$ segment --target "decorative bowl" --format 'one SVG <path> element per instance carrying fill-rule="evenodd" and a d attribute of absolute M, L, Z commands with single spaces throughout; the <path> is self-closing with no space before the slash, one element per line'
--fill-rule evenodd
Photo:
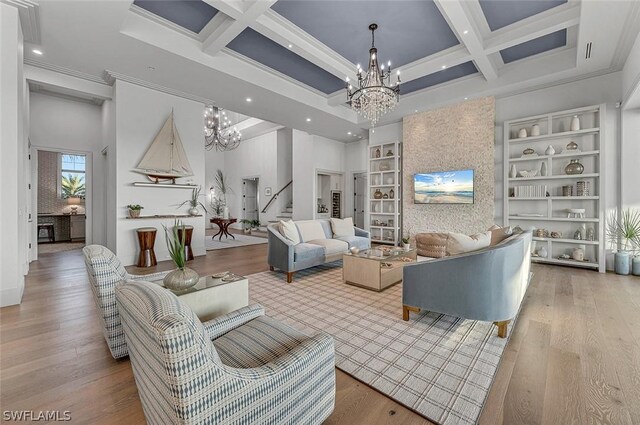
<path fill-rule="evenodd" d="M 354 246 L 349 249 L 351 253 L 351 254 L 356 255 L 360 252 L 360 249 L 359 248 Z"/>
<path fill-rule="evenodd" d="M 538 170 L 534 169 L 535 170 L 523 170 L 518 172 L 518 175 L 521 177 L 525 177 L 527 178 L 534 177 L 538 174 Z"/>

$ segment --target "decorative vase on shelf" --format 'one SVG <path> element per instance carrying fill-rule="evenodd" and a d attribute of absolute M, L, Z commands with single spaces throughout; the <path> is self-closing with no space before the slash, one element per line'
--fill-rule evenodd
<path fill-rule="evenodd" d="M 578 150 L 578 146 L 576 142 L 574 141 L 570 141 L 566 146 L 566 150 L 569 151 L 576 151 Z"/>
<path fill-rule="evenodd" d="M 580 121 L 578 116 L 576 115 L 575 114 L 571 120 L 570 127 L 570 131 L 579 131 L 580 129 Z"/>
<path fill-rule="evenodd" d="M 615 253 L 615 273 L 622 275 L 629 275 L 631 263 L 630 264 L 631 257 L 630 253 L 626 251 L 619 251 Z"/>
<path fill-rule="evenodd" d="M 381 156 L 381 152 L 379 148 L 378 147 L 375 151 L 375 158 L 380 158 Z"/>
<path fill-rule="evenodd" d="M 534 124 L 531 129 L 531 136 L 539 136 L 540 134 L 540 128 L 538 124 Z"/>
<path fill-rule="evenodd" d="M 576 230 L 574 234 L 574 239 L 577 240 L 583 240 L 583 234 L 581 229 L 580 228 Z"/>
<path fill-rule="evenodd" d="M 527 130 L 525 128 L 521 128 L 518 133 L 518 138 L 526 138 L 527 136 Z"/>
<path fill-rule="evenodd" d="M 169 273 L 164 277 L 163 282 L 164 286 L 168 289 L 175 291 L 179 291 L 188 289 L 197 284 L 199 280 L 199 276 L 197 272 L 186 267 L 175 270 Z"/>
<path fill-rule="evenodd" d="M 585 239 L 588 241 L 595 241 L 595 232 L 593 227 L 590 227 L 586 229 L 586 234 Z"/>
<path fill-rule="evenodd" d="M 584 171 L 584 166 L 580 163 L 578 159 L 572 159 L 569 164 L 565 167 L 565 173 L 568 175 L 578 175 L 583 173 Z"/>
<path fill-rule="evenodd" d="M 509 177 L 512 178 L 516 178 L 517 176 L 517 170 L 515 164 L 512 164 L 510 168 Z"/>
<path fill-rule="evenodd" d="M 378 189 L 376 189 L 376 191 L 374 193 L 374 199 L 382 199 L 383 197 L 383 196 L 382 192 Z"/>
<path fill-rule="evenodd" d="M 395 193 L 394 189 L 391 189 L 389 192 L 389 197 L 390 199 L 394 199 Z"/>
<path fill-rule="evenodd" d="M 584 259 L 584 250 L 581 248 L 575 248 L 572 252 L 572 256 L 573 260 L 578 261 L 583 261 Z"/>
<path fill-rule="evenodd" d="M 638 256 L 634 256 L 632 260 L 632 274 L 635 276 L 640 276 L 640 255 Z"/>
<path fill-rule="evenodd" d="M 556 151 L 552 145 L 549 145 L 545 151 L 545 155 L 546 155 L 550 156 L 555 154 Z"/>
<path fill-rule="evenodd" d="M 539 248 L 537 252 L 538 256 L 541 258 L 547 258 L 548 253 L 546 247 L 542 246 L 544 247 Z"/>
<path fill-rule="evenodd" d="M 547 164 L 544 160 L 541 165 L 540 171 L 540 175 L 543 176 L 547 176 L 548 173 Z"/>
<path fill-rule="evenodd" d="M 188 211 L 189 215 L 194 216 L 195 216 L 199 215 L 199 211 L 197 207 L 191 207 Z"/>
<path fill-rule="evenodd" d="M 394 156 L 394 155 L 391 149 L 390 148 L 386 154 L 387 157 L 391 157 Z"/>

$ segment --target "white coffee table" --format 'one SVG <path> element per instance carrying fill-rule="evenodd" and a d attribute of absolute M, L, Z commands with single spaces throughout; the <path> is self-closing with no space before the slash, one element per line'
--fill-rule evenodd
<path fill-rule="evenodd" d="M 203 322 L 228 313 L 241 308 L 247 306 L 249 302 L 248 291 L 248 279 L 245 277 L 228 273 L 229 279 L 215 278 L 211 276 L 201 277 L 198 283 L 191 288 L 181 291 L 172 291 L 193 310 L 197 317 Z M 156 281 L 156 282 L 162 286 L 162 281 Z"/>
<path fill-rule="evenodd" d="M 380 292 L 389 287 L 402 281 L 402 268 L 407 264 L 415 262 L 417 258 L 417 253 L 416 249 L 405 250 L 402 248 L 388 248 L 374 248 L 361 251 L 356 254 L 348 253 L 343 255 L 343 279 L 344 283 L 358 286 Z"/>

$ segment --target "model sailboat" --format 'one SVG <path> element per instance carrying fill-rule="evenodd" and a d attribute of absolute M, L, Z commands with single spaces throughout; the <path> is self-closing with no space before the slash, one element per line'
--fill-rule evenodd
<path fill-rule="evenodd" d="M 194 175 L 184 149 L 174 121 L 173 109 L 172 111 L 161 129 L 156 136 L 140 162 L 134 170 L 136 172 L 145 175 L 157 184 L 162 180 L 171 180 L 175 185 L 175 179 Z"/>

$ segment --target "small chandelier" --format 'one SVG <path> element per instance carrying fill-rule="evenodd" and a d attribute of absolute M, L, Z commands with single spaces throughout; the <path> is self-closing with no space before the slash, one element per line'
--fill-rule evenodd
<path fill-rule="evenodd" d="M 394 109 L 399 100 L 400 86 L 400 72 L 397 70 L 397 80 L 395 84 L 391 85 L 391 63 L 389 60 L 386 72 L 384 64 L 380 67 L 378 63 L 377 50 L 374 44 L 375 40 L 374 33 L 378 26 L 377 24 L 373 23 L 369 25 L 369 29 L 372 33 L 372 43 L 369 53 L 369 64 L 367 72 L 363 76 L 363 71 L 359 64 L 357 65 L 358 89 L 353 92 L 353 87 L 347 76 L 346 83 L 348 102 L 352 109 L 366 118 L 371 121 L 372 126 L 375 126 L 381 116 Z"/>
<path fill-rule="evenodd" d="M 231 122 L 225 111 L 212 105 L 205 106 L 204 118 L 205 126 L 204 125 L 205 141 L 205 146 L 208 151 L 215 147 L 217 151 L 229 151 L 238 147 L 241 141 L 241 133 L 235 127 L 231 129 Z"/>

